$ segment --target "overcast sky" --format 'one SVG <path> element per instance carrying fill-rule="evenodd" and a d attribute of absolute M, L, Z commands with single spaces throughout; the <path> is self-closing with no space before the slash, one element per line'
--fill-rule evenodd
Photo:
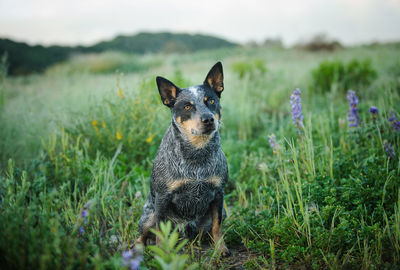
<path fill-rule="evenodd" d="M 346 44 L 355 44 L 377 40 L 384 41 L 400 40 L 400 0 L 274 0 L 199 0 L 195 1 L 183 0 L 117 0 L 111 1 L 89 0 L 0 0 L 0 37 L 6 37 L 31 43 L 54 44 L 92 44 L 103 39 L 110 39 L 118 34 L 132 34 L 142 31 L 166 31 L 196 33 L 208 33 L 238 42 L 245 42 L 250 40 L 261 41 L 269 37 L 280 37 L 286 45 L 291 45 L 302 38 L 311 36 L 316 33 L 324 32 Z"/>

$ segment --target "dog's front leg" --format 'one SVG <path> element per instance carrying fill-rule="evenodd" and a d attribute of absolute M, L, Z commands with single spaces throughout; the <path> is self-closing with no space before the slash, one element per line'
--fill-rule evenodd
<path fill-rule="evenodd" d="M 229 250 L 226 246 L 223 238 L 222 231 L 222 220 L 223 198 L 223 192 L 221 191 L 217 193 L 215 198 L 211 205 L 212 227 L 211 231 L 212 233 L 213 240 L 221 253 L 223 257 L 229 256 L 230 255 L 230 251 Z"/>
<path fill-rule="evenodd" d="M 167 210 L 171 200 L 172 195 L 168 193 L 166 194 L 161 194 L 157 193 L 155 199 L 155 206 L 156 226 L 156 231 L 159 232 L 159 226 L 160 222 L 166 222 L 167 216 Z M 159 247 L 161 244 L 161 242 L 158 236 L 156 234 L 156 243 Z"/>

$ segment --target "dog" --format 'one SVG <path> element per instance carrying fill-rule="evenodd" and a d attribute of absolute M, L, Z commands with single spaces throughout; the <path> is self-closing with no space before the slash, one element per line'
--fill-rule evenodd
<path fill-rule="evenodd" d="M 221 148 L 219 130 L 222 114 L 220 102 L 221 94 L 224 89 L 222 63 L 218 62 L 209 71 L 202 85 L 193 86 L 181 89 L 168 80 L 162 77 L 157 77 L 156 81 L 162 102 L 171 110 L 172 121 L 163 138 L 154 161 L 151 176 L 150 188 L 139 223 L 139 237 L 135 243 L 146 245 L 150 227 L 159 230 L 159 223 L 169 220 L 175 225 L 184 224 L 186 236 L 192 239 L 203 232 L 210 233 L 214 242 L 223 256 L 229 256 L 230 253 L 224 242 L 221 227 L 222 222 L 226 215 L 223 207 L 224 193 L 224 187 L 228 180 L 228 168 L 225 156 Z M 160 244 L 157 236 L 155 241 Z"/>

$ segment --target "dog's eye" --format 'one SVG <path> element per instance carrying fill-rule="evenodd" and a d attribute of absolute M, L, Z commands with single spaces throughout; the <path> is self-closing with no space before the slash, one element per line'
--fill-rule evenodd
<path fill-rule="evenodd" d="M 214 100 L 212 99 L 210 100 L 209 101 L 210 104 L 214 104 Z"/>
<path fill-rule="evenodd" d="M 186 110 L 190 110 L 191 108 L 191 106 L 187 105 L 183 108 Z"/>

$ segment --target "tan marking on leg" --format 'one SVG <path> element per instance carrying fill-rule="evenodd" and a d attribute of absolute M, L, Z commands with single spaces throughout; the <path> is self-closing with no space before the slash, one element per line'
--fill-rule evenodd
<path fill-rule="evenodd" d="M 156 214 L 152 213 L 147 220 L 143 225 L 143 228 L 141 236 L 136 240 L 136 243 L 141 244 L 142 244 L 146 245 L 148 233 L 150 228 L 154 226 L 155 224 L 156 218 L 155 220 L 155 215 Z"/>
<path fill-rule="evenodd" d="M 206 180 L 210 183 L 217 187 L 218 186 L 222 183 L 222 178 L 220 177 L 219 177 L 216 176 L 212 177 Z"/>
<path fill-rule="evenodd" d="M 211 229 L 213 240 L 216 246 L 219 242 L 218 250 L 223 253 L 221 254 L 224 256 L 225 256 L 229 254 L 229 251 L 225 244 L 222 234 L 222 227 L 220 222 L 219 224 L 218 215 L 218 211 L 215 205 L 213 205 L 212 208 L 212 229 Z"/>
<path fill-rule="evenodd" d="M 179 180 L 174 180 L 170 182 L 167 183 L 167 186 L 169 191 L 173 191 L 188 183 L 191 180 L 187 179 L 177 179 Z"/>

